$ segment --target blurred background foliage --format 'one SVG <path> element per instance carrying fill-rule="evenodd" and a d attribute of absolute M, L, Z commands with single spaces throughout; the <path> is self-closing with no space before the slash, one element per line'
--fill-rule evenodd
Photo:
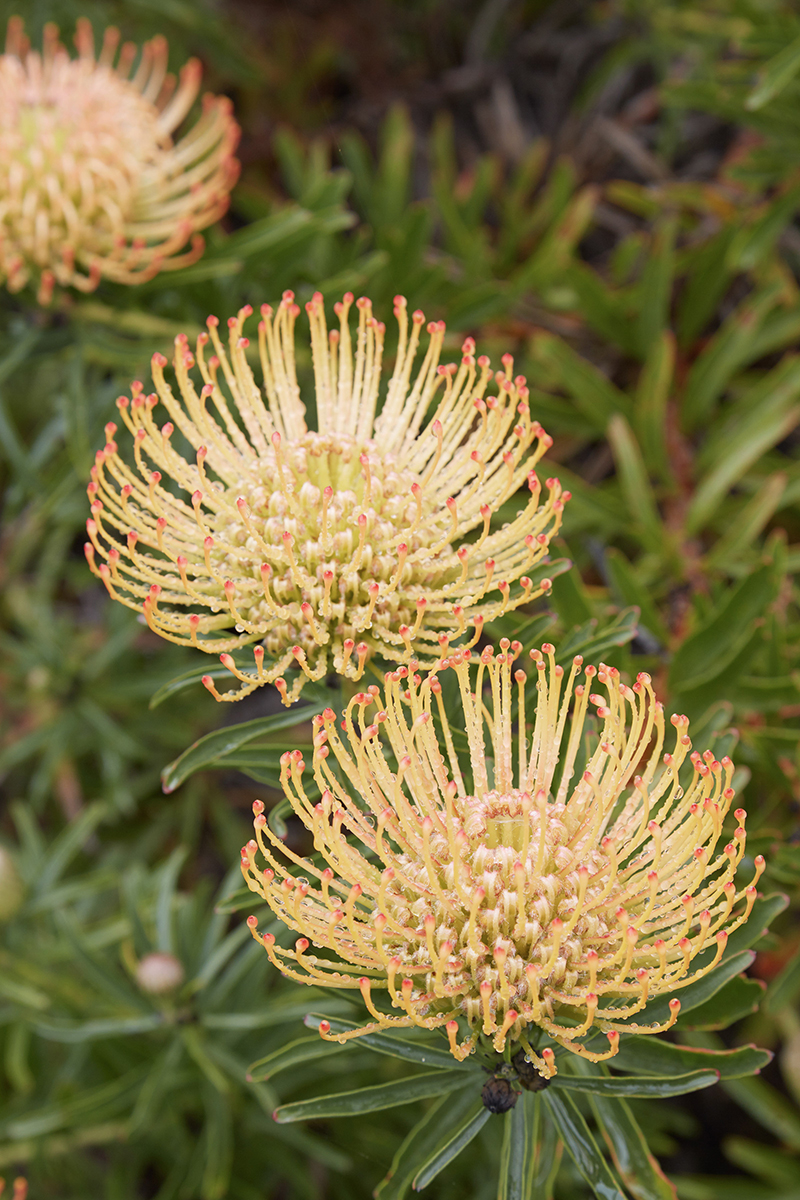
<path fill-rule="evenodd" d="M 768 855 L 767 884 L 787 892 L 791 906 L 758 944 L 756 961 L 722 1016 L 680 1036 L 698 1048 L 756 1042 L 777 1052 L 765 1072 L 675 1100 L 630 1103 L 681 1200 L 789 1200 L 800 1195 L 800 619 L 796 579 L 800 564 L 800 224 L 800 13 L 783 0 L 339 0 L 28 0 L 1 4 L 0 17 L 21 11 L 35 43 L 48 19 L 68 33 L 79 14 L 139 42 L 159 31 L 169 37 L 172 66 L 199 55 L 209 90 L 230 94 L 243 129 L 241 183 L 198 264 L 132 289 L 109 284 L 39 312 L 30 294 L 0 295 L 0 472 L 3 500 L 0 577 L 0 1173 L 26 1172 L 36 1199 L 330 1200 L 368 1196 L 430 1101 L 358 1118 L 277 1125 L 270 1115 L 280 1101 L 397 1078 L 402 1065 L 366 1051 L 298 1056 L 277 1077 L 247 1068 L 303 1036 L 302 1015 L 322 1003 L 329 1016 L 351 1011 L 341 998 L 315 997 L 278 978 L 242 924 L 234 870 L 253 798 L 265 798 L 281 828 L 278 752 L 309 741 L 309 727 L 275 719 L 276 697 L 260 694 L 223 713 L 199 685 L 196 658 L 160 641 L 96 586 L 82 559 L 86 477 L 116 397 L 180 331 L 194 336 L 210 311 L 224 318 L 247 302 L 275 301 L 283 290 L 368 293 L 384 318 L 396 292 L 449 325 L 445 350 L 454 356 L 467 333 L 496 361 L 507 350 L 530 382 L 533 413 L 555 438 L 549 462 L 574 497 L 567 509 L 551 600 L 501 620 L 490 635 L 556 641 L 561 656 L 609 657 L 627 674 L 650 670 L 667 707 L 690 715 L 694 742 L 734 754 L 753 833 L 748 852 Z M 504 1118 L 492 1117 L 462 1157 L 430 1185 L 429 1196 L 494 1198 Z M 541 1197 L 590 1194 L 569 1160 L 554 1146 Z M 155 955 L 174 985 L 153 992 L 141 964 Z M 653 1182 L 631 1187 L 638 1200 L 674 1195 Z"/>

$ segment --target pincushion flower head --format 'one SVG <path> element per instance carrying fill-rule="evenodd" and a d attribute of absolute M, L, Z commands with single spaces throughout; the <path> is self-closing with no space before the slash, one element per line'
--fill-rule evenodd
<path fill-rule="evenodd" d="M 361 1029 L 336 1035 L 321 1023 L 322 1036 L 342 1041 L 365 1032 L 402 1026 L 445 1027 L 454 1057 L 464 1059 L 484 1035 L 502 1053 L 507 1039 L 520 1044 L 543 1077 L 555 1074 L 553 1042 L 594 1061 L 611 1058 L 617 1051 L 620 1031 L 655 1033 L 672 1026 L 680 1010 L 679 990 L 715 968 L 731 931 L 748 919 L 764 859 L 756 858 L 755 879 L 739 888 L 735 876 L 745 848 L 744 810 L 737 809 L 731 838 L 723 835 L 723 822 L 733 802 L 732 762 L 692 751 L 686 717 L 673 715 L 671 738 L 647 674 L 628 687 L 613 666 L 587 667 L 576 657 L 566 677 L 549 644 L 531 653 L 536 675 L 535 705 L 524 671 L 513 666 L 521 647 L 503 640 L 499 654 L 487 647 L 476 664 L 468 651 L 453 653 L 426 675 L 411 664 L 388 674 L 382 692 L 376 685 L 350 700 L 340 729 L 330 708 L 315 720 L 313 772 L 322 799 L 312 804 L 305 786 L 302 754 L 290 751 L 282 757 L 282 787 L 314 840 L 315 862 L 298 856 L 269 829 L 261 802 L 255 803 L 255 836 L 242 850 L 242 869 L 248 885 L 299 938 L 291 950 L 247 923 L 281 972 L 304 983 L 360 990 L 372 1020 Z M 651 997 L 672 994 L 667 1021 L 635 1021 Z M 470 769 L 463 773 L 455 749 L 455 731 L 464 731 Z M 454 673 L 460 701 L 443 701 L 443 684 Z M 522 736 L 513 740 L 512 707 Z"/>
<path fill-rule="evenodd" d="M 78 21 L 75 39 L 79 57 L 71 59 L 52 24 L 45 27 L 42 53 L 30 49 L 19 17 L 8 23 L 5 53 L 0 56 L 0 279 L 13 292 L 33 282 L 41 303 L 48 303 L 57 284 L 91 292 L 102 277 L 129 285 L 197 260 L 204 246 L 199 231 L 217 220 L 224 211 L 239 169 L 234 155 L 239 133 L 228 98 L 204 97 L 202 115 L 176 143 L 172 138 L 191 108 L 199 90 L 201 70 L 198 60 L 190 60 L 181 71 L 179 83 L 167 70 L 167 43 L 159 36 L 144 44 L 133 73 L 138 48 L 127 42 L 118 53 L 119 30 L 107 28 L 99 57 L 95 59 L 92 27 L 86 18 Z"/>
<path fill-rule="evenodd" d="M 213 317 L 191 353 L 186 337 L 177 337 L 173 366 L 180 399 L 164 376 L 165 357 L 154 355 L 152 369 L 156 392 L 146 396 L 140 383 L 116 403 L 133 442 L 134 468 L 121 458 L 112 422 L 91 474 L 88 560 L 113 597 L 144 614 L 152 630 L 171 641 L 219 654 L 241 685 L 221 695 L 209 676 L 203 681 L 218 699 L 237 699 L 265 683 L 275 682 L 288 704 L 308 679 L 322 679 L 331 669 L 358 680 L 372 655 L 397 663 L 411 656 L 433 663 L 452 643 L 473 644 L 488 621 L 549 589 L 550 581 L 530 579 L 560 524 L 564 500 L 558 480 L 547 480 L 545 500 L 535 467 L 551 440 L 531 417 L 524 377 L 514 376 L 510 355 L 496 374 L 467 338 L 459 365 L 438 365 L 445 324 L 433 321 L 415 373 L 425 316 L 416 311 L 409 322 L 404 298 L 394 301 L 400 336 L 394 370 L 377 418 L 384 331 L 366 299 L 358 300 L 355 347 L 349 322 L 352 295 L 335 306 L 339 328 L 327 331 L 321 295 L 307 303 L 316 389 L 317 429 L 309 429 L 295 371 L 294 328 L 300 309 L 287 292 L 275 312 L 265 304 L 257 332 L 263 394 L 252 372 L 244 328 L 250 306 L 228 321 L 227 349 Z M 492 517 L 522 486 L 525 490 L 513 519 L 491 532 Z M 254 642 L 254 665 L 245 670 L 230 652 Z M 194 450 L 191 462 L 172 445 L 177 430 Z M 300 668 L 290 688 L 282 674 L 295 663 Z"/>

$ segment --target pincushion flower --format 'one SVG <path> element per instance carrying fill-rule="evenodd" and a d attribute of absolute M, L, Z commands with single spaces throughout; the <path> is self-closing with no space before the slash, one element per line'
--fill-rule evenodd
<path fill-rule="evenodd" d="M 692 751 L 686 716 L 673 716 L 674 740 L 667 752 L 664 712 L 645 673 L 628 687 L 613 666 L 587 667 L 576 657 L 566 678 L 550 644 L 531 652 L 537 677 L 532 728 L 527 727 L 533 697 L 515 660 L 521 647 L 504 639 L 497 655 L 488 647 L 474 663 L 469 651 L 455 652 L 425 676 L 412 664 L 387 674 L 383 692 L 375 685 L 348 704 L 341 737 L 332 709 L 315 718 L 313 772 L 322 800 L 312 804 L 304 787 L 302 754 L 288 751 L 282 758 L 282 785 L 319 854 L 314 862 L 297 855 L 268 828 L 261 802 L 255 803 L 255 837 L 242 850 L 242 869 L 248 885 L 299 938 L 290 950 L 248 918 L 251 931 L 283 974 L 305 983 L 360 990 L 373 1021 L 362 1028 L 334 1036 L 323 1022 L 322 1036 L 342 1041 L 369 1031 L 406 1026 L 445 1027 L 454 1057 L 464 1059 L 484 1034 L 501 1053 L 508 1038 L 519 1044 L 544 1078 L 555 1074 L 554 1047 L 531 1044 L 537 1028 L 566 1049 L 597 1062 L 616 1054 L 620 1032 L 656 1033 L 672 1026 L 680 1009 L 679 991 L 716 967 L 730 933 L 749 917 L 764 859 L 757 857 L 754 879 L 741 889 L 734 878 L 745 848 L 744 810 L 738 808 L 730 841 L 722 833 L 733 798 L 731 761 Z M 633 1020 L 654 996 L 672 994 L 666 1023 Z M 471 768 L 463 774 L 454 746 L 454 730 L 465 731 Z M 457 675 L 460 709 L 442 699 L 446 671 Z M 520 735 L 513 744 L 512 707 L 517 709 Z M 608 1048 L 591 1041 L 597 1030 L 608 1035 Z"/>
<path fill-rule="evenodd" d="M 275 311 L 265 304 L 257 336 L 264 395 L 255 380 L 242 327 L 252 311 L 248 305 L 229 321 L 227 348 L 212 317 L 191 354 L 186 337 L 177 338 L 173 363 L 180 399 L 166 380 L 162 354 L 151 360 L 156 392 L 146 396 L 140 383 L 116 403 L 133 441 L 135 469 L 121 458 L 112 422 L 91 474 L 87 557 L 113 597 L 144 614 L 151 629 L 168 640 L 218 654 L 241 686 L 220 696 L 210 676 L 203 681 L 217 699 L 235 700 L 265 683 L 276 682 L 287 704 L 296 698 L 307 679 L 320 679 L 332 669 L 357 680 L 371 655 L 398 663 L 412 655 L 432 663 L 453 643 L 477 642 L 483 624 L 549 589 L 549 579 L 535 584 L 527 573 L 541 562 L 561 521 L 564 500 L 558 480 L 548 480 L 545 502 L 534 467 L 552 441 L 530 415 L 524 376 L 512 378 L 513 360 L 507 355 L 496 374 L 467 338 L 459 365 L 439 366 L 444 322 L 428 323 L 429 340 L 414 374 L 425 315 L 416 311 L 409 322 L 404 298 L 394 301 L 400 336 L 395 366 L 377 417 L 385 326 L 374 318 L 369 300 L 359 299 L 355 348 L 348 320 L 352 294 L 335 306 L 340 326 L 328 333 L 320 294 L 307 303 L 316 390 L 317 429 L 309 429 L 295 371 L 294 326 L 300 310 L 289 291 Z M 491 518 L 524 484 L 527 490 L 513 519 L 491 532 Z M 230 652 L 251 643 L 255 669 L 243 669 Z M 177 429 L 195 450 L 190 462 L 171 443 Z M 295 663 L 300 669 L 290 688 L 282 674 Z M 156 423 L 159 399 L 168 420 Z M 165 476 L 177 483 L 177 494 L 165 487 Z M 191 372 L 195 366 L 203 379 L 199 389 Z"/>
<path fill-rule="evenodd" d="M 127 42 L 117 55 L 119 30 L 107 28 L 99 58 L 95 60 L 92 27 L 86 18 L 78 21 L 75 39 L 79 58 L 71 59 L 52 24 L 45 27 L 42 53 L 30 50 L 20 17 L 9 20 L 5 52 L 0 58 L 0 279 L 13 292 L 33 282 L 40 302 L 48 304 L 56 284 L 92 291 L 103 277 L 129 285 L 195 261 L 203 251 L 203 240 L 198 232 L 222 216 L 239 169 L 234 153 L 239 133 L 228 98 L 205 96 L 201 118 L 175 143 L 172 136 L 189 112 L 200 88 L 201 66 L 192 59 L 181 70 L 179 84 L 167 71 L 167 43 L 159 36 L 144 44 L 135 72 L 130 76 L 138 48 Z"/>

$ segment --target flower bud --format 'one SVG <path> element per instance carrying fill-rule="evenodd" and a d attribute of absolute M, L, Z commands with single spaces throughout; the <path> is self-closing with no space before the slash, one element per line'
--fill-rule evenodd
<path fill-rule="evenodd" d="M 137 965 L 136 972 L 137 983 L 143 992 L 153 995 L 163 995 L 176 989 L 184 982 L 185 972 L 182 963 L 174 956 L 168 953 L 154 952 L 143 957 Z"/>

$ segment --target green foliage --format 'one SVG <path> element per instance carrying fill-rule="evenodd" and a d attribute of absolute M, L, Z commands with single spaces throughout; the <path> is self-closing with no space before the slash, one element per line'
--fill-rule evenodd
<path fill-rule="evenodd" d="M 648 62 L 660 81 L 659 147 L 679 146 L 676 118 L 693 109 L 731 124 L 733 160 L 711 182 L 586 180 L 579 165 L 536 139 L 515 163 L 465 148 L 458 121 L 441 112 L 423 133 L 402 103 L 385 114 L 375 148 L 353 127 L 331 132 L 312 91 L 326 47 L 296 76 L 209 4 L 34 1 L 25 13 L 34 39 L 48 18 L 68 28 L 83 13 L 136 39 L 166 32 L 175 66 L 196 52 L 246 116 L 263 104 L 265 62 L 278 110 L 293 120 L 271 139 L 269 164 L 250 171 L 198 264 L 133 289 L 105 284 L 92 296 L 69 296 L 43 314 L 28 295 L 0 297 L 0 472 L 4 517 L 0 556 L 0 771 L 3 787 L 0 881 L 0 1173 L 26 1170 L 38 1197 L 191 1200 L 368 1197 L 398 1200 L 426 1187 L 431 1197 L 671 1200 L 677 1192 L 654 1157 L 692 1137 L 674 1097 L 695 1088 L 694 1105 L 730 1104 L 740 1130 L 722 1145 L 735 1176 L 677 1175 L 680 1200 L 786 1200 L 800 1194 L 800 1119 L 797 805 L 800 801 L 800 675 L 796 573 L 800 565 L 798 207 L 800 18 L 791 4 L 663 0 L 634 5 L 626 37 L 599 69 L 607 75 Z M 161 641 L 94 586 L 81 557 L 85 481 L 115 398 L 178 333 L 196 334 L 207 317 L 274 300 L 284 291 L 368 292 L 383 316 L 397 292 L 449 325 L 445 351 L 455 357 L 463 335 L 478 332 L 494 356 L 509 349 L 531 385 L 531 411 L 555 438 L 550 468 L 573 493 L 552 562 L 553 595 L 496 622 L 487 637 L 556 642 L 559 660 L 610 658 L 628 678 L 649 670 L 668 708 L 689 714 L 695 747 L 736 755 L 736 788 L 750 812 L 747 874 L 757 851 L 768 856 L 768 881 L 790 897 L 763 896 L 716 971 L 681 992 L 682 1015 L 670 1039 L 625 1034 L 610 1068 L 557 1051 L 559 1075 L 542 1093 L 523 1091 L 510 1113 L 490 1116 L 479 1093 L 498 1062 L 490 1044 L 461 1066 L 432 1034 L 372 1033 L 344 1047 L 317 1038 L 321 1012 L 338 1033 L 361 1023 L 361 1003 L 281 980 L 241 920 L 255 902 L 230 866 L 247 834 L 247 802 L 263 795 L 279 836 L 296 836 L 280 793 L 280 753 L 310 746 L 310 716 L 341 698 L 332 687 L 306 688 L 303 707 L 275 715 L 268 702 L 223 715 L 198 682 L 227 672 Z M 152 952 L 177 958 L 184 982 L 159 996 L 142 990 L 136 968 Z M 613 246 L 599 254 L 591 249 L 599 203 L 619 220 Z M 2 907 L 8 862 L 22 885 Z M 639 1020 L 664 1020 L 667 1002 L 656 998 Z"/>

